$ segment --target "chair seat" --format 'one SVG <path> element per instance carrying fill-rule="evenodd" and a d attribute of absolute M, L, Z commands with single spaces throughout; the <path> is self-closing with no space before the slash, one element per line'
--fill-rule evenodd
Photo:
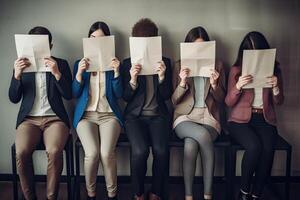
<path fill-rule="evenodd" d="M 214 143 L 215 146 L 220 147 L 227 147 L 231 145 L 231 142 L 229 136 L 223 133 L 221 133 L 218 137 Z M 170 147 L 183 147 L 183 140 L 177 137 L 175 133 L 173 131 L 172 133 L 169 144 Z M 126 147 L 130 146 L 126 133 L 122 132 L 119 137 L 117 144 L 118 147 Z M 76 145 L 79 147 L 83 146 L 82 145 L 79 139 L 79 137 L 76 141 Z"/>
<path fill-rule="evenodd" d="M 276 140 L 275 149 L 276 150 L 289 150 L 291 149 L 291 145 L 282 137 L 279 134 Z M 231 148 L 234 148 L 236 150 L 244 150 L 244 148 L 240 145 L 236 143 L 236 142 L 232 140 L 231 143 L 232 143 L 231 147 L 232 146 Z"/>

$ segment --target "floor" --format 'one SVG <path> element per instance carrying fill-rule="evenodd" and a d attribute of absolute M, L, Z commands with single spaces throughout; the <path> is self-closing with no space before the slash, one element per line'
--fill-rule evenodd
<path fill-rule="evenodd" d="M 274 184 L 266 189 L 264 193 L 264 200 L 285 200 L 287 199 L 280 197 L 283 192 L 284 184 Z M 0 200 L 9 200 L 13 199 L 12 190 L 12 184 L 9 182 L 0 182 Z M 184 200 L 184 189 L 182 185 L 176 184 L 170 184 L 170 200 Z M 119 188 L 119 200 L 131 200 L 131 190 L 129 184 L 120 184 L 118 188 Z M 225 200 L 225 184 L 215 184 L 214 186 L 215 196 L 214 200 Z M 299 200 L 300 192 L 300 183 L 291 184 L 290 196 L 290 200 Z M 45 183 L 37 183 L 36 187 L 38 199 L 45 199 Z M 97 184 L 97 195 L 98 193 L 97 199 L 107 199 L 105 193 L 105 185 L 101 184 Z M 67 188 L 65 183 L 62 183 L 60 187 L 59 200 L 67 200 Z M 195 199 L 201 199 L 202 195 L 202 185 L 197 184 L 194 189 Z M 84 184 L 81 184 L 81 199 L 84 200 L 86 199 L 85 195 L 86 195 Z M 146 185 L 146 188 L 149 188 L 149 185 Z M 239 188 L 236 186 L 236 191 Z"/>

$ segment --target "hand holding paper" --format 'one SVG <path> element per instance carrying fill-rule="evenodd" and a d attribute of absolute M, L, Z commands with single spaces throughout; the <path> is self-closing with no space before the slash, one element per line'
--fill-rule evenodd
<path fill-rule="evenodd" d="M 29 67 L 30 65 L 30 63 L 28 59 L 26 58 L 18 58 L 14 63 L 14 75 L 15 79 L 20 80 L 21 75 L 25 68 Z"/>
<path fill-rule="evenodd" d="M 130 70 L 131 80 L 130 79 L 131 84 L 136 85 L 137 83 L 137 77 L 140 73 L 142 68 L 140 64 L 134 64 L 131 68 Z"/>
<path fill-rule="evenodd" d="M 248 75 L 252 75 L 253 79 L 253 81 L 246 85 L 242 87 L 244 88 L 266 88 L 271 87 L 273 86 L 268 83 L 268 78 L 266 77 L 270 77 L 273 75 L 274 69 L 276 50 L 277 49 L 268 49 L 264 50 L 244 50 L 243 55 L 242 72 L 242 76 Z"/>
<path fill-rule="evenodd" d="M 30 61 L 30 66 L 25 68 L 22 72 L 40 72 L 49 71 L 51 70 L 46 67 L 44 59 L 47 58 L 51 57 L 50 50 L 48 35 L 33 35 L 19 34 L 15 34 L 15 39 L 17 54 L 19 58 L 26 58 Z"/>
<path fill-rule="evenodd" d="M 198 76 L 209 77 L 211 76 L 211 70 L 214 70 L 215 66 L 215 41 L 207 41 L 209 42 L 204 42 L 184 43 L 180 43 L 181 61 L 181 66 L 188 67 L 190 70 L 189 76 L 192 77 Z"/>
<path fill-rule="evenodd" d="M 160 61 L 156 71 L 158 75 L 160 81 L 163 81 L 165 77 L 166 66 L 165 65 L 163 61 Z"/>
<path fill-rule="evenodd" d="M 217 71 L 213 69 L 212 71 L 211 69 L 210 83 L 213 89 L 215 89 L 217 86 L 218 81 L 219 77 L 220 74 L 217 72 L 219 71 Z"/>
<path fill-rule="evenodd" d="M 87 70 L 88 72 L 103 71 L 108 71 L 113 70 L 112 66 L 111 65 L 112 60 L 115 58 L 115 43 L 114 36 L 102 36 L 104 37 L 88 38 L 83 38 L 83 44 L 84 58 L 88 58 L 89 66 Z"/>
<path fill-rule="evenodd" d="M 180 71 L 179 76 L 181 80 L 180 82 L 180 86 L 184 88 L 186 87 L 187 79 L 189 75 L 189 71 L 191 71 L 187 68 L 181 67 Z"/>
<path fill-rule="evenodd" d="M 55 76 L 56 80 L 59 80 L 61 78 L 61 74 L 58 68 L 57 63 L 53 58 L 45 58 L 44 60 L 45 64 L 50 71 L 53 76 Z"/>
<path fill-rule="evenodd" d="M 130 53 L 131 61 L 132 65 L 139 64 L 141 65 L 141 70 L 139 74 L 140 75 L 149 75 L 158 74 L 157 69 L 160 65 L 162 58 L 161 36 L 156 37 L 131 37 L 129 38 L 130 46 Z"/>

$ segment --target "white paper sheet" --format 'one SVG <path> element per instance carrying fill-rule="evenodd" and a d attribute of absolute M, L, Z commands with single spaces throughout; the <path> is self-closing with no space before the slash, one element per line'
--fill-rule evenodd
<path fill-rule="evenodd" d="M 266 77 L 272 76 L 274 72 L 275 59 L 276 53 L 276 49 L 267 49 L 265 50 L 244 50 L 243 53 L 242 74 L 243 75 L 248 75 L 248 74 L 253 76 L 253 82 L 243 87 L 244 88 L 268 88 L 272 86 L 266 83 L 268 78 Z"/>
<path fill-rule="evenodd" d="M 159 63 L 162 59 L 162 47 L 161 36 L 156 36 L 158 37 L 131 37 L 129 38 L 130 48 L 130 53 L 131 61 L 132 65 L 136 64 L 140 64 L 143 66 L 139 75 L 150 75 L 157 74 L 156 69 L 156 68 L 159 64 Z"/>
<path fill-rule="evenodd" d="M 89 67 L 87 71 L 89 72 L 102 71 L 109 71 L 114 69 L 110 66 L 113 58 L 115 58 L 115 40 L 114 36 L 102 36 L 104 37 L 90 38 L 83 38 L 83 45 L 84 57 L 89 59 Z"/>
<path fill-rule="evenodd" d="M 211 73 L 211 70 L 215 69 L 215 54 L 216 42 L 214 41 L 208 41 L 206 42 L 202 42 L 184 43 L 180 43 L 181 61 L 181 66 L 190 69 L 189 77 L 193 77 L 199 76 L 206 77 L 210 77 Z"/>
<path fill-rule="evenodd" d="M 25 68 L 23 72 L 42 72 L 51 71 L 46 67 L 43 59 L 51 56 L 48 35 L 36 35 L 20 34 L 16 34 L 15 37 L 16 48 L 18 57 L 24 57 L 28 58 L 31 64 L 28 68 Z"/>

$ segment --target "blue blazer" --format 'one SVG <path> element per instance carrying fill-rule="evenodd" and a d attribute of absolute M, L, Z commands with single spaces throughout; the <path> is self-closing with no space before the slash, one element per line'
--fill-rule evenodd
<path fill-rule="evenodd" d="M 77 102 L 75 108 L 73 122 L 73 126 L 76 128 L 84 113 L 89 99 L 89 92 L 90 76 L 90 72 L 84 72 L 82 76 L 82 81 L 80 84 L 76 79 L 76 74 L 78 70 L 78 67 L 79 61 L 80 60 L 76 61 L 74 65 L 73 76 L 74 78 L 72 84 L 72 91 L 73 97 L 77 98 Z M 105 81 L 106 89 L 106 97 L 111 108 L 117 118 L 122 126 L 123 126 L 123 119 L 122 112 L 119 106 L 118 102 L 118 98 L 122 98 L 123 90 L 121 76 L 114 78 L 114 72 L 112 71 L 107 71 L 106 73 L 105 71 L 106 83 Z"/>

